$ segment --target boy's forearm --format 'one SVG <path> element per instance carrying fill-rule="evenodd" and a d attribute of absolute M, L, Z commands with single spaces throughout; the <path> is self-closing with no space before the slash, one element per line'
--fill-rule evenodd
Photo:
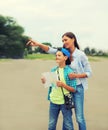
<path fill-rule="evenodd" d="M 69 86 L 64 83 L 63 84 L 62 86 L 69 91 L 74 92 L 75 92 L 75 89 L 74 88 Z"/>

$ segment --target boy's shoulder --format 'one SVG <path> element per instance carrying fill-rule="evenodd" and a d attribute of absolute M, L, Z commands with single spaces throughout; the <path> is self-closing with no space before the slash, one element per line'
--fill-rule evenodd
<path fill-rule="evenodd" d="M 67 64 L 64 68 L 64 71 L 68 73 L 73 72 L 74 72 L 72 68 L 68 65 Z M 52 68 L 51 71 L 52 72 L 56 71 L 58 68 L 58 66 L 56 66 Z"/>
<path fill-rule="evenodd" d="M 73 70 L 68 64 L 67 66 L 66 64 L 65 69 L 69 74 L 69 72 L 73 72 Z"/>
<path fill-rule="evenodd" d="M 59 66 L 56 66 L 52 68 L 51 71 L 52 72 L 56 71 L 58 67 Z"/>

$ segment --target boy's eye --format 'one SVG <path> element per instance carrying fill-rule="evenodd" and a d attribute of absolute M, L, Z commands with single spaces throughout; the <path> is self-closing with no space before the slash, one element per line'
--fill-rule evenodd
<path fill-rule="evenodd" d="M 60 57 L 62 55 L 56 55 L 56 57 Z"/>

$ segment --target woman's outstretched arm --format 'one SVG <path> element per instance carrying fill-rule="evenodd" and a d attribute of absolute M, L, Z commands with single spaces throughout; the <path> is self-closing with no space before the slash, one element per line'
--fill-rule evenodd
<path fill-rule="evenodd" d="M 27 43 L 26 45 L 34 46 L 38 46 L 39 47 L 43 50 L 47 52 L 48 52 L 49 48 L 49 46 L 43 44 L 36 41 L 30 39 Z"/>

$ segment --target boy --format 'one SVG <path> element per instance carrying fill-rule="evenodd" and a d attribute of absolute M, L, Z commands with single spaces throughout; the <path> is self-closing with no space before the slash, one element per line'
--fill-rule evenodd
<path fill-rule="evenodd" d="M 71 109 L 67 109 L 65 105 L 64 99 L 64 95 L 70 94 L 70 92 L 75 92 L 76 86 L 76 79 L 69 79 L 68 74 L 73 72 L 73 70 L 68 66 L 71 64 L 70 57 L 70 53 L 67 49 L 63 48 L 59 50 L 56 53 L 56 63 L 59 65 L 55 67 L 50 71 L 53 72 L 54 72 L 58 74 L 59 79 L 56 83 L 56 86 L 58 87 L 53 87 L 53 85 L 50 87 L 48 95 L 48 99 L 50 100 L 49 117 L 49 123 L 48 130 L 56 130 L 56 126 L 58 118 L 59 112 L 61 111 L 63 115 L 63 130 L 73 130 L 72 114 L 72 110 Z M 45 79 L 44 77 L 41 79 L 43 84 L 44 82 L 45 84 Z"/>

